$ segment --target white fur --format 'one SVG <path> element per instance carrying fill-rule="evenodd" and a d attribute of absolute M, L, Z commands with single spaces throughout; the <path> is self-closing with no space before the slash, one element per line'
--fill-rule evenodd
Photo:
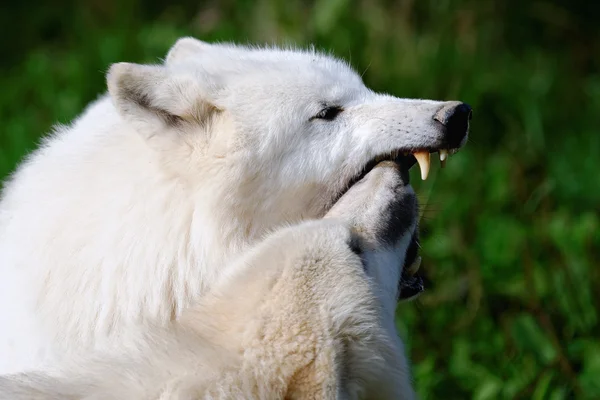
<path fill-rule="evenodd" d="M 88 399 L 136 400 L 231 399 L 370 399 L 409 400 L 414 398 L 404 353 L 394 331 L 386 326 L 389 318 L 381 313 L 381 306 L 364 273 L 361 259 L 348 248 L 349 230 L 333 220 L 317 224 L 313 222 L 284 231 L 270 238 L 247 258 L 232 266 L 233 271 L 227 280 L 216 283 L 214 292 L 204 296 L 199 305 L 185 311 L 180 320 L 168 331 L 148 326 L 150 333 L 129 340 L 137 344 L 65 361 L 61 366 L 14 376 L 0 377 L 0 397 L 13 400 Z"/>
<path fill-rule="evenodd" d="M 57 128 L 21 166 L 5 185 L 0 206 L 0 373 L 18 372 L 60 359 L 68 352 L 126 341 L 129 334 L 152 323 L 163 326 L 178 318 L 186 307 L 206 293 L 238 257 L 279 226 L 323 215 L 340 191 L 371 157 L 394 149 L 436 145 L 442 135 L 432 122 L 432 116 L 444 103 L 422 100 L 400 99 L 370 91 L 348 64 L 311 50 L 260 48 L 208 44 L 184 38 L 171 50 L 165 65 L 145 66 L 123 63 L 112 66 L 107 77 L 109 92 L 93 103 L 70 125 Z M 311 119 L 325 104 L 339 105 L 345 110 L 333 121 Z"/>
<path fill-rule="evenodd" d="M 133 335 L 115 347 L 98 352 L 71 357 L 40 371 L 0 377 L 0 398 L 13 400 L 86 399 L 142 400 L 167 399 L 351 399 L 410 400 L 414 398 L 403 348 L 395 329 L 393 307 L 398 294 L 398 282 L 417 216 L 415 196 L 410 186 L 397 189 L 397 171 L 384 167 L 369 174 L 369 179 L 353 188 L 327 219 L 306 222 L 280 230 L 256 246 L 227 270 L 199 303 L 184 311 L 180 319 L 168 328 L 148 324 L 146 332 Z M 398 201 L 400 191 L 406 194 L 401 205 L 412 217 L 407 226 L 401 227 L 385 205 Z M 394 223 L 402 232 L 393 245 L 384 243 Z"/>

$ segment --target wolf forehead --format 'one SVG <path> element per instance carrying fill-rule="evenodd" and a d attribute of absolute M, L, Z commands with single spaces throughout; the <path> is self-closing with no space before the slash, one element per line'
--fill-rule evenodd
<path fill-rule="evenodd" d="M 282 83 L 288 87 L 292 84 L 299 84 L 305 87 L 342 82 L 345 88 L 354 86 L 364 89 L 364 84 L 361 78 L 346 60 L 335 57 L 333 54 L 318 50 L 313 46 L 302 48 L 294 46 L 280 47 L 273 45 L 244 45 L 229 43 L 207 43 L 191 38 L 181 38 L 173 45 L 166 58 L 166 64 L 173 66 L 192 63 L 200 66 L 207 73 L 216 75 L 231 76 L 233 82 L 239 83 L 244 81 L 244 75 L 254 79 L 258 75 L 264 75 L 269 77 L 268 81 L 255 82 L 261 85 L 271 86 Z"/>

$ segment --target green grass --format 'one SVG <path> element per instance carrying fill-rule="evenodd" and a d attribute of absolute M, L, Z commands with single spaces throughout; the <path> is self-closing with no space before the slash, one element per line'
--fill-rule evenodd
<path fill-rule="evenodd" d="M 474 106 L 471 141 L 462 152 L 451 158 L 444 172 L 435 167 L 427 183 L 412 179 L 424 204 L 422 226 L 424 267 L 431 282 L 429 290 L 418 301 L 398 307 L 398 324 L 407 342 L 420 395 L 424 399 L 533 399 L 600 398 L 600 326 L 598 322 L 600 275 L 600 174 L 596 165 L 600 157 L 600 35 L 595 2 L 539 1 L 370 1 L 230 0 L 206 3 L 186 1 L 176 5 L 166 2 L 94 0 L 81 4 L 71 1 L 33 6 L 21 2 L 5 3 L 0 19 L 5 41 L 0 78 L 0 177 L 6 177 L 55 122 L 68 122 L 105 88 L 104 71 L 116 61 L 156 62 L 180 35 L 192 35 L 207 40 L 313 43 L 351 61 L 371 88 L 405 97 L 460 99 Z"/>

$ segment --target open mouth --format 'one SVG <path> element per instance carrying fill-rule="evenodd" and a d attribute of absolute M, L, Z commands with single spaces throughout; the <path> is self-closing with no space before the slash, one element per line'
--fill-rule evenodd
<path fill-rule="evenodd" d="M 370 160 L 364 167 L 349 183 L 347 187 L 349 188 L 362 179 L 378 164 L 385 161 L 391 161 L 400 166 L 401 174 L 405 184 L 409 184 L 409 171 L 415 164 L 419 165 L 422 180 L 426 180 L 429 174 L 431 163 L 431 153 L 438 153 L 440 161 L 441 168 L 444 168 L 448 159 L 449 155 L 456 153 L 459 149 L 417 149 L 409 150 L 399 149 L 386 154 L 379 155 Z M 418 255 L 420 246 L 419 243 L 418 232 L 414 232 L 406 254 L 398 289 L 398 301 L 406 301 L 414 299 L 425 290 L 423 277 L 419 274 L 422 258 Z"/>
<path fill-rule="evenodd" d="M 348 187 L 350 187 L 363 178 L 379 163 L 383 161 L 391 161 L 396 162 L 400 166 L 406 180 L 408 180 L 408 172 L 413 165 L 418 164 L 420 169 L 422 180 L 426 180 L 429 174 L 431 163 L 431 153 L 438 153 L 440 161 L 441 168 L 444 168 L 450 154 L 456 153 L 459 149 L 413 149 L 411 150 L 399 149 L 388 153 L 379 155 L 370 160 L 361 171 L 361 172 L 350 181 Z"/>

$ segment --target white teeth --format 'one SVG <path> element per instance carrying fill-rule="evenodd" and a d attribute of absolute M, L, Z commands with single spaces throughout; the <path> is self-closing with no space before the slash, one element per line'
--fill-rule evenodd
<path fill-rule="evenodd" d="M 448 157 L 448 150 L 444 149 L 440 149 L 442 150 L 439 150 L 439 156 L 440 160 L 441 168 L 445 168 L 447 159 Z"/>
<path fill-rule="evenodd" d="M 440 149 L 439 152 L 440 161 L 446 161 L 446 160 L 448 156 L 448 150 L 444 149 Z"/>
<path fill-rule="evenodd" d="M 430 153 L 427 151 L 421 151 L 413 153 L 413 154 L 417 161 L 420 167 L 422 180 L 426 180 L 428 176 L 430 167 Z"/>
<path fill-rule="evenodd" d="M 419 255 L 414 261 L 408 268 L 407 271 L 406 271 L 409 276 L 414 276 L 418 271 L 420 267 L 422 259 Z"/>

